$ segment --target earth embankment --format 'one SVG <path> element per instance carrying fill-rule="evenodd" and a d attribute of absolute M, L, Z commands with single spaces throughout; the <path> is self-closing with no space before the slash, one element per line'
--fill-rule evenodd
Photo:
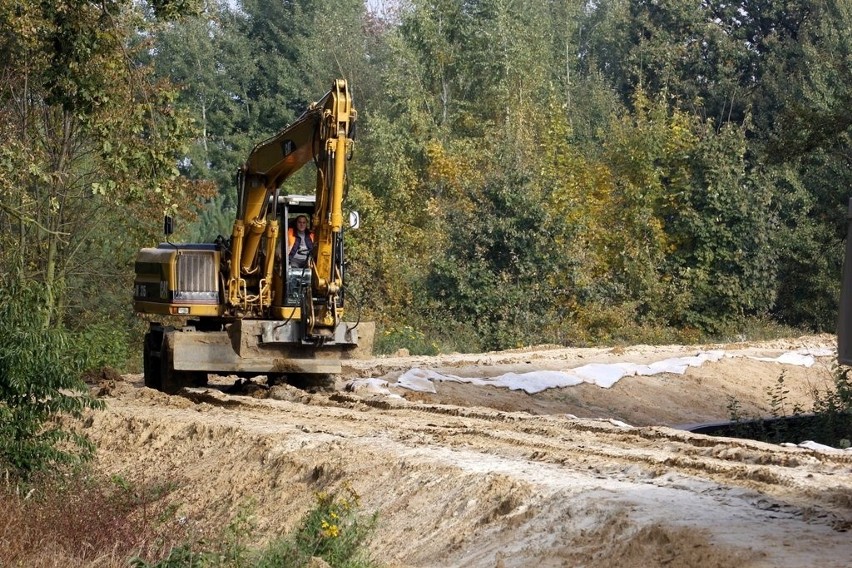
<path fill-rule="evenodd" d="M 250 509 L 261 537 L 271 538 L 290 529 L 312 505 L 315 491 L 335 490 L 347 482 L 361 495 L 363 509 L 379 512 L 379 524 L 370 547 L 376 558 L 390 566 L 805 566 L 846 566 L 852 553 L 852 453 L 703 436 L 672 428 L 681 424 L 725 419 L 731 400 L 737 400 L 743 412 L 767 413 L 767 393 L 783 375 L 787 405 L 811 402 L 811 391 L 831 382 L 831 356 L 817 355 L 810 366 L 779 364 L 778 355 L 802 349 L 822 354 L 832 338 L 814 337 L 766 343 L 692 347 L 636 347 L 613 349 L 536 349 L 474 355 L 381 358 L 350 364 L 335 391 L 309 393 L 284 386 L 258 390 L 267 398 L 229 395 L 214 386 L 171 396 L 145 388 L 137 375 L 101 385 L 107 409 L 92 416 L 85 429 L 98 445 L 98 468 L 136 480 L 174 479 L 180 487 L 169 497 L 181 504 L 178 512 L 202 534 L 222 526 L 240 510 Z M 716 349 L 739 354 L 689 368 L 683 373 L 624 377 L 607 390 L 588 383 L 531 394 L 462 382 L 436 382 L 433 393 L 396 387 L 396 380 L 413 367 L 464 378 L 576 368 L 589 363 L 648 363 Z M 343 387 L 368 378 L 377 380 L 348 392 Z"/>

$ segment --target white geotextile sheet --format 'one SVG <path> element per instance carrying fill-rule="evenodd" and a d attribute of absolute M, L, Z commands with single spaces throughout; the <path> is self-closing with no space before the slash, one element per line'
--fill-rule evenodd
<path fill-rule="evenodd" d="M 525 373 L 508 373 L 494 377 L 461 377 L 418 368 L 410 369 L 401 375 L 394 386 L 414 391 L 436 393 L 435 382 L 452 382 L 467 383 L 480 386 L 491 386 L 523 391 L 532 394 L 551 388 L 569 387 L 583 383 L 594 384 L 603 388 L 609 388 L 626 376 L 647 376 L 663 373 L 684 374 L 689 367 L 698 367 L 708 361 L 714 362 L 726 357 L 741 357 L 737 353 L 729 353 L 722 350 L 701 351 L 694 356 L 671 358 L 647 364 L 621 363 L 594 363 L 563 371 L 533 371 Z M 787 352 L 775 358 L 759 357 L 747 357 L 756 360 L 809 367 L 813 365 L 816 357 L 832 355 L 833 351 L 825 349 Z"/>

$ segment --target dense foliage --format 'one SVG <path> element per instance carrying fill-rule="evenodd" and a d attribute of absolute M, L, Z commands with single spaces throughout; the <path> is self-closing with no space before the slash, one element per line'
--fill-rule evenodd
<path fill-rule="evenodd" d="M 62 415 L 78 418 L 88 409 L 101 407 L 102 403 L 90 396 L 87 385 L 80 378 L 81 372 L 92 364 L 96 365 L 104 362 L 88 353 L 83 338 L 56 327 L 44 326 L 44 317 L 49 302 L 44 288 L 33 284 L 21 284 L 12 280 L 0 282 L 0 402 L 0 468 L 27 476 L 31 473 L 65 464 L 71 464 L 89 456 L 93 448 L 87 439 L 63 427 L 57 419 Z"/>
<path fill-rule="evenodd" d="M 850 178 L 850 56 L 852 17 L 848 0 L 684 4 L 671 1 L 538 2 L 534 6 L 515 0 L 416 0 L 382 3 L 383 11 L 370 11 L 358 0 L 247 0 L 238 5 L 210 2 L 197 17 L 184 19 L 158 36 L 157 72 L 182 84 L 180 101 L 205 127 L 184 164 L 187 175 L 219 182 L 220 194 L 195 233 L 208 236 L 226 224 L 234 193 L 229 176 L 251 144 L 288 122 L 300 106 L 321 94 L 332 77 L 342 73 L 354 84 L 359 111 L 359 146 L 351 170 L 350 207 L 361 210 L 366 226 L 350 238 L 350 291 L 393 337 L 407 326 L 430 339 L 423 344 L 465 349 L 496 348 L 532 342 L 570 343 L 630 339 L 687 339 L 736 333 L 752 320 L 819 330 L 834 329 L 845 206 Z"/>
<path fill-rule="evenodd" d="M 142 55 L 149 53 L 153 14 L 142 13 L 143 6 L 129 0 L 55 0 L 50 2 L 0 1 L 0 264 L 3 277 L 0 289 L 0 462 L 22 472 L 48 467 L 76 456 L 70 441 L 86 447 L 85 440 L 64 432 L 56 421 L 63 415 L 80 416 L 84 409 L 96 406 L 80 377 L 90 366 L 126 364 L 128 332 L 133 320 L 127 300 L 132 280 L 132 258 L 139 246 L 156 238 L 158 221 L 167 208 L 185 208 L 197 198 L 192 186 L 176 167 L 194 133 L 192 117 L 176 104 L 177 91 L 163 78 L 156 77 Z"/>
<path fill-rule="evenodd" d="M 498 348 L 538 342 L 577 343 L 630 340 L 686 340 L 738 334 L 754 322 L 823 331 L 834 329 L 850 167 L 852 11 L 849 0 L 716 2 L 628 1 L 415 0 L 375 3 L 352 0 L 275 0 L 150 2 L 63 0 L 49 3 L 5 2 L 0 7 L 3 63 L 0 194 L 0 263 L 5 271 L 42 283 L 48 294 L 47 322 L 74 330 L 108 318 L 123 330 L 133 321 L 128 302 L 133 251 L 154 240 L 164 209 L 179 210 L 184 238 L 199 240 L 229 233 L 234 207 L 233 173 L 253 145 L 287 123 L 339 75 L 351 80 L 359 113 L 357 146 L 349 173 L 348 207 L 362 212 L 363 229 L 348 234 L 348 299 L 387 332 L 388 347 L 409 334 L 428 350 Z M 208 205 L 192 224 L 192 201 L 208 196 Z M 312 184 L 309 171 L 295 182 Z"/>

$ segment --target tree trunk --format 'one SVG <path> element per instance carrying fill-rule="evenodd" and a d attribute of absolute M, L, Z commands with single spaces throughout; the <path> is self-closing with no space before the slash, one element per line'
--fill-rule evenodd
<path fill-rule="evenodd" d="M 47 308 L 45 312 L 45 318 L 44 325 L 45 329 L 49 328 L 53 320 L 55 308 L 55 282 L 57 247 L 56 242 L 56 236 L 48 234 L 48 248 L 45 275 L 45 286 L 47 293 Z"/>

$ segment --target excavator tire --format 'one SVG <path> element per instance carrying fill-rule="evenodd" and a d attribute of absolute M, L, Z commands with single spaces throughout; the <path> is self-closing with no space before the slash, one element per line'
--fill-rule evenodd
<path fill-rule="evenodd" d="M 145 334 L 144 340 L 143 355 L 144 381 L 145 386 L 157 390 L 162 390 L 161 359 L 162 339 L 163 337 L 162 328 L 152 328 L 152 330 Z"/>
<path fill-rule="evenodd" d="M 173 367 L 173 340 L 174 328 L 158 326 L 152 326 L 150 331 L 145 335 L 143 352 L 144 386 L 170 394 L 176 393 L 185 387 L 206 385 L 208 377 L 206 372 L 196 371 L 176 371 Z"/>

